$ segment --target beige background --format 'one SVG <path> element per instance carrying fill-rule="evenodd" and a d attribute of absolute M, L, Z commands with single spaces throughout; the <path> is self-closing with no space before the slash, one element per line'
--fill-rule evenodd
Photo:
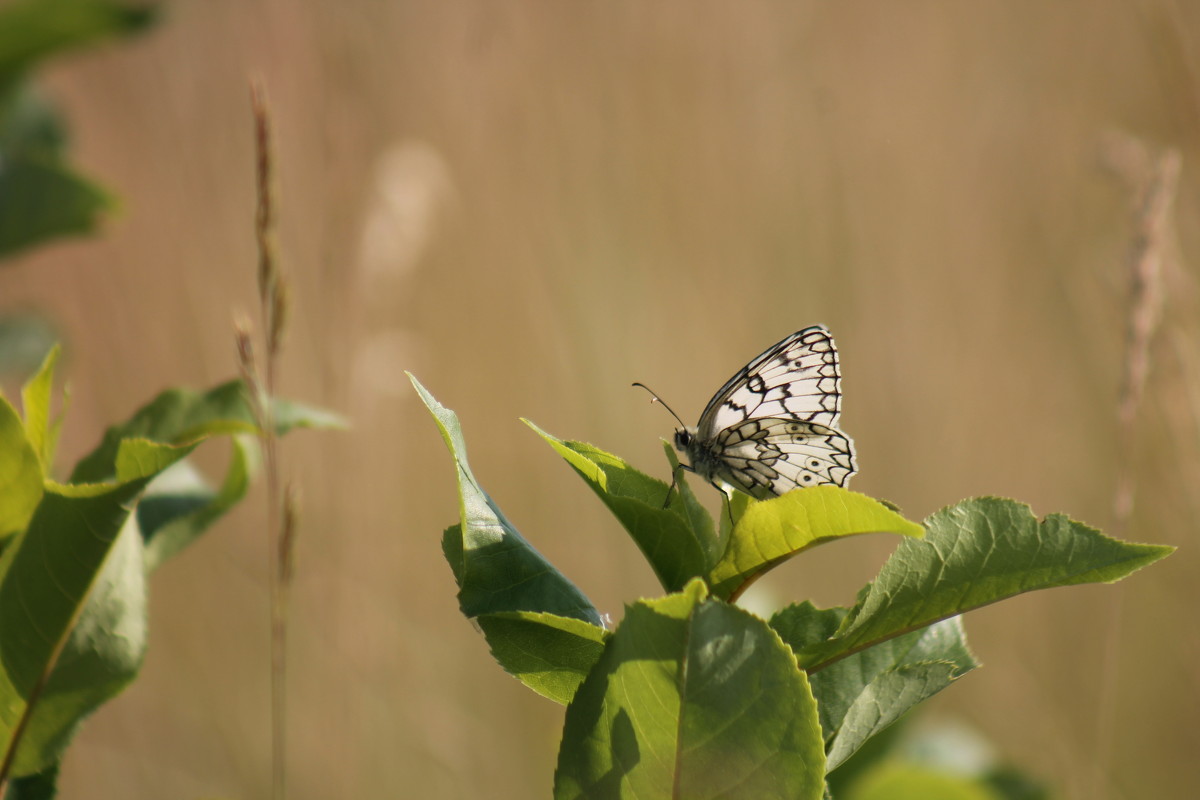
<path fill-rule="evenodd" d="M 548 797 L 563 710 L 527 691 L 491 662 L 482 638 L 459 616 L 438 536 L 457 515 L 450 458 L 401 372 L 409 369 L 462 418 L 476 475 L 528 537 L 614 619 L 624 603 L 659 590 L 636 550 L 587 489 L 517 417 L 565 437 L 585 439 L 666 476 L 658 441 L 674 423 L 628 383 L 644 380 L 690 419 L 731 371 L 784 334 L 819 321 L 832 327 L 843 355 L 846 430 L 856 438 L 862 469 L 853 488 L 897 502 L 915 519 L 971 494 L 1003 494 L 1110 529 L 1117 460 L 1115 409 L 1123 352 L 1131 229 L 1128 192 L 1101 166 L 1102 136 L 1119 129 L 1183 153 L 1178 209 L 1182 265 L 1168 274 L 1168 303 L 1140 427 L 1138 508 L 1128 538 L 1181 545 L 1181 553 L 1122 585 L 1037 593 L 970 615 L 967 626 L 984 668 L 934 700 L 929 715 L 969 722 L 1009 758 L 1075 799 L 1096 798 L 1095 767 L 1110 768 L 1109 798 L 1185 797 L 1196 791 L 1200 685 L 1195 540 L 1199 473 L 1200 329 L 1190 254 L 1197 253 L 1198 12 L 1186 2 L 823 3 L 275 2 L 170 3 L 164 24 L 140 40 L 56 62 L 45 82 L 72 118 L 78 162 L 123 196 L 124 212 L 97 238 L 48 247 L 0 269 L 0 305 L 43 308 L 63 328 L 73 400 L 62 457 L 78 458 L 103 430 L 168 384 L 211 385 L 235 373 L 230 319 L 254 308 L 253 182 L 247 75 L 263 75 L 276 113 L 282 249 L 295 286 L 294 324 L 281 380 L 286 394 L 335 408 L 354 419 L 351 433 L 291 436 L 284 457 L 305 495 L 291 647 L 291 772 L 294 797 Z M 225 524 L 154 577 L 151 649 L 140 681 L 87 724 L 65 763 L 64 798 L 266 797 L 267 789 L 267 623 L 261 489 Z M 772 573 L 759 599 L 849 603 L 895 543 L 880 536 L 826 548 Z M 1108 712 L 1118 721 L 1108 767 L 1095 729 Z M 1115 659 L 1105 648 L 1123 608 Z"/>

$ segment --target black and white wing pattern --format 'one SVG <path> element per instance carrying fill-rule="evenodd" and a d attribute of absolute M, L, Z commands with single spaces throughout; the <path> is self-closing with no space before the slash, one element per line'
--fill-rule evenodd
<path fill-rule="evenodd" d="M 762 353 L 726 382 L 705 407 L 697 427 L 676 431 L 675 447 L 689 456 L 693 470 L 710 481 L 721 480 L 759 499 L 782 494 L 794 488 L 827 484 L 845 486 L 857 470 L 853 442 L 837 428 L 841 409 L 841 383 L 838 353 L 827 328 L 813 325 L 791 335 Z"/>

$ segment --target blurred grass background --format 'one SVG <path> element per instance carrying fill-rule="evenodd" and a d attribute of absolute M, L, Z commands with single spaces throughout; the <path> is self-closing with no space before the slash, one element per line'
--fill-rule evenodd
<path fill-rule="evenodd" d="M 789 332 L 820 321 L 832 327 L 843 355 L 846 430 L 856 439 L 862 470 L 853 488 L 897 502 L 914 519 L 971 494 L 1002 494 L 1109 529 L 1118 463 L 1116 412 L 1125 338 L 1132 226 L 1129 191 L 1103 168 L 1102 137 L 1117 129 L 1183 154 L 1177 209 L 1180 252 L 1197 253 L 1200 6 L 1168 0 L 1037 3 L 428 3 L 370 0 L 296 2 L 169 3 L 164 23 L 142 39 L 56 62 L 44 81 L 73 121 L 76 161 L 124 197 L 124 212 L 97 238 L 46 247 L 0 269 L 3 309 L 44 309 L 63 330 L 73 399 L 61 453 L 66 464 L 87 450 L 103 429 L 170 384 L 208 385 L 235 374 L 231 317 L 254 309 L 253 166 L 247 76 L 262 75 L 274 107 L 283 258 L 294 283 L 294 321 L 281 379 L 285 394 L 343 411 L 355 424 L 348 434 L 298 434 L 283 443 L 287 470 L 304 490 L 290 657 L 291 785 L 294 797 L 548 797 L 563 712 L 504 675 L 458 610 L 438 539 L 457 514 L 451 461 L 404 376 L 407 368 L 462 419 L 476 474 L 526 536 L 616 620 L 622 603 L 660 591 L 637 551 L 570 470 L 516 418 L 525 415 L 556 435 L 588 440 L 666 476 L 659 442 L 674 422 L 629 383 L 644 380 L 689 419 L 744 361 Z M 1166 274 L 1168 301 L 1139 426 L 1137 507 L 1126 538 L 1183 546 L 1177 556 L 1122 585 L 1034 594 L 969 615 L 966 625 L 985 668 L 934 700 L 930 713 L 969 721 L 1008 758 L 1073 798 L 1109 798 L 1190 797 L 1197 789 L 1200 642 L 1194 618 L 1200 592 L 1192 541 L 1200 505 L 1200 312 L 1187 258 Z M 151 648 L 142 678 L 86 725 L 65 763 L 64 798 L 258 797 L 267 795 L 267 600 L 261 488 L 229 521 L 155 576 Z M 896 543 L 871 537 L 818 551 L 769 575 L 760 598 L 847 604 Z M 1104 679 L 1117 606 L 1123 607 L 1115 693 Z M 1116 718 L 1111 763 L 1097 729 L 1107 702 Z"/>

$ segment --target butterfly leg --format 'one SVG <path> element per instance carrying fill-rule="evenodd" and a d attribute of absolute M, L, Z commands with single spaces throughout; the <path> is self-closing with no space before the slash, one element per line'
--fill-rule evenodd
<path fill-rule="evenodd" d="M 670 507 L 673 491 L 677 492 L 678 478 L 678 474 L 680 470 L 686 470 L 695 473 L 695 469 L 689 465 L 678 463 L 672 471 L 672 482 L 669 487 L 663 506 L 663 510 Z"/>
<path fill-rule="evenodd" d="M 735 523 L 732 513 L 732 503 L 734 496 L 734 489 L 728 484 L 720 483 L 710 480 L 709 483 L 722 495 L 723 503 L 722 503 L 728 518 L 731 529 Z"/>

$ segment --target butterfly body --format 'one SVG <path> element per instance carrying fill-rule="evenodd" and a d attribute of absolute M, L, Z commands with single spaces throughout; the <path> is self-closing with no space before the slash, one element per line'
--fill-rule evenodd
<path fill-rule="evenodd" d="M 688 457 L 690 465 L 682 465 L 713 483 L 720 481 L 759 499 L 782 494 L 794 488 L 828 484 L 844 486 L 857 471 L 852 441 L 837 428 L 841 407 L 839 356 L 827 328 L 812 326 L 792 334 L 766 350 L 727 381 L 709 401 L 697 426 L 677 429 L 673 445 Z"/>

